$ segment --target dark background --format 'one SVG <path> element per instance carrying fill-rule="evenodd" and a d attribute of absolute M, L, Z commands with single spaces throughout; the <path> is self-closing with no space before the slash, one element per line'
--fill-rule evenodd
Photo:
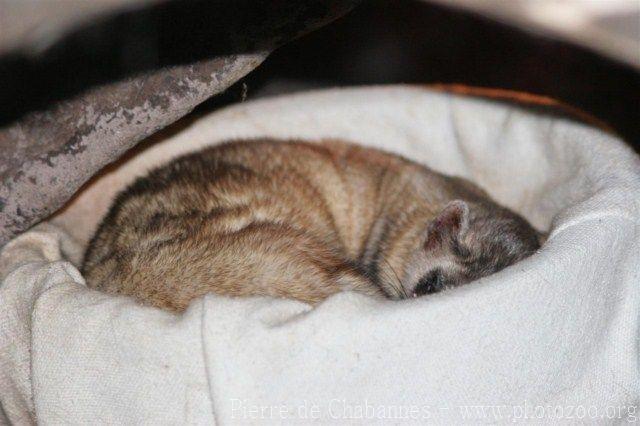
<path fill-rule="evenodd" d="M 579 47 L 515 29 L 473 14 L 434 6 L 420 1 L 370 0 L 363 3 L 345 17 L 278 50 L 259 68 L 242 81 L 247 85 L 248 100 L 255 96 L 294 91 L 311 87 L 397 83 L 459 83 L 477 86 L 511 89 L 549 96 L 586 111 L 608 124 L 640 152 L 640 74 L 628 66 L 620 64 Z M 226 97 L 203 105 L 203 110 L 224 102 L 241 100 L 243 90 L 240 84 L 230 89 Z"/>
<path fill-rule="evenodd" d="M 552 97 L 590 113 L 608 124 L 640 152 L 640 75 L 637 71 L 584 49 L 536 35 L 523 32 L 469 13 L 451 10 L 415 0 L 365 0 L 346 16 L 275 51 L 264 64 L 225 93 L 202 104 L 197 111 L 201 113 L 239 100 L 311 88 L 352 85 L 406 83 L 453 83 L 518 90 Z M 137 12 L 128 12 L 78 30 L 37 56 L 6 56 L 0 63 L 0 128 L 32 111 L 48 107 L 53 102 L 70 97 L 90 87 L 126 77 L 153 68 L 243 50 L 242 34 L 236 34 L 246 18 L 243 11 L 267 15 L 274 8 L 266 7 L 261 12 L 251 0 L 191 1 L 187 9 L 182 2 L 171 2 Z"/>

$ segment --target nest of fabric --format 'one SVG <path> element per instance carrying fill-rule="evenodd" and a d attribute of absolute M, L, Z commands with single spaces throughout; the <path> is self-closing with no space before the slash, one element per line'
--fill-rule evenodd
<path fill-rule="evenodd" d="M 536 108 L 408 86 L 391 86 L 321 91 L 269 99 L 233 106 L 199 119 L 176 134 L 147 145 L 95 177 L 49 222 L 17 237 L 3 248 L 0 257 L 1 338 L 14 343 L 1 352 L 0 400 L 6 417 L 14 421 L 37 419 L 46 422 L 151 422 L 312 421 L 349 420 L 349 410 L 373 406 L 383 419 L 401 421 L 477 421 L 479 413 L 464 407 L 504 406 L 507 413 L 535 414 L 535 407 L 593 406 L 605 413 L 608 406 L 627 407 L 637 404 L 640 391 L 637 338 L 640 307 L 640 159 L 617 138 L 602 130 Z M 420 299 L 382 302 L 349 292 L 336 295 L 314 309 L 302 302 L 264 298 L 231 299 L 210 295 L 198 300 L 181 317 L 139 305 L 124 297 L 114 297 L 87 289 L 77 268 L 85 246 L 117 192 L 147 170 L 183 153 L 232 139 L 263 136 L 306 139 L 339 138 L 398 153 L 440 171 L 473 179 L 501 203 L 524 215 L 535 226 L 550 233 L 540 252 L 498 273 L 462 287 Z M 263 410 L 254 415 L 254 407 L 279 407 L 283 410 Z M 621 410 L 621 418 L 632 418 L 629 411 Z"/>

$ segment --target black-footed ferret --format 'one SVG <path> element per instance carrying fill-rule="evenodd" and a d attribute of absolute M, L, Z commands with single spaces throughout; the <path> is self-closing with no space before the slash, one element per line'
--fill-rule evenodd
<path fill-rule="evenodd" d="M 481 189 L 465 179 L 443 175 L 399 156 L 338 141 L 314 143 L 262 139 L 229 143 L 184 156 L 158 168 L 120 193 L 89 245 L 82 270 L 89 286 L 106 292 L 133 296 L 142 303 L 174 311 L 183 311 L 191 300 L 209 292 L 229 296 L 262 295 L 293 298 L 314 304 L 341 290 L 349 290 L 395 299 L 413 297 L 464 284 L 500 270 L 538 250 L 540 234 L 519 215 L 497 204 Z"/>

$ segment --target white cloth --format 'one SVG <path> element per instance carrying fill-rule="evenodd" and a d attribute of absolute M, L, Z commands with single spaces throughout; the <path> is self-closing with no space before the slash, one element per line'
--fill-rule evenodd
<path fill-rule="evenodd" d="M 0 257 L 0 414 L 16 423 L 140 423 L 157 424 L 336 423 L 513 422 L 637 421 L 640 390 L 639 360 L 640 268 L 640 159 L 615 137 L 580 124 L 491 101 L 453 96 L 414 87 L 397 86 L 321 91 L 236 105 L 205 117 L 120 164 L 96 179 L 51 223 L 27 232 L 5 246 Z M 499 273 L 453 291 L 401 302 L 381 302 L 351 293 L 338 294 L 314 309 L 300 302 L 264 298 L 234 299 L 207 296 L 193 303 L 184 315 L 176 316 L 87 289 L 73 264 L 115 192 L 149 167 L 179 153 L 230 138 L 264 136 L 311 138 L 340 137 L 403 154 L 440 170 L 473 178 L 503 203 L 525 214 L 539 229 L 550 229 L 550 237 L 539 253 Z"/>

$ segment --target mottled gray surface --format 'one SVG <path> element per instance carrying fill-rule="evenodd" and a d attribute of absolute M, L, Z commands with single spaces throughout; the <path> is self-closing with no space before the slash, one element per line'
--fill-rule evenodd
<path fill-rule="evenodd" d="M 246 31 L 238 27 L 238 34 L 250 33 L 251 43 L 237 53 L 224 53 L 189 64 L 168 66 L 119 81 L 91 88 L 69 99 L 58 102 L 41 111 L 32 112 L 0 130 L 0 247 L 13 237 L 57 210 L 92 176 L 107 164 L 115 160 L 141 140 L 185 115 L 204 100 L 223 91 L 261 63 L 273 48 L 297 35 L 315 28 L 345 13 L 356 3 L 352 0 L 335 0 L 330 2 L 306 1 L 300 0 L 293 8 L 297 15 L 287 12 L 280 22 L 255 16 L 258 22 L 248 20 Z"/>
<path fill-rule="evenodd" d="M 106 164 L 116 159 L 139 141 L 183 116 L 207 98 L 222 91 L 257 66 L 266 57 L 267 52 L 218 58 L 191 65 L 179 66 L 95 89 L 72 100 L 58 104 L 50 110 L 32 114 L 0 133 L 0 149 L 3 153 L 0 169 L 2 184 L 0 188 L 0 244 L 54 211 L 70 198 L 81 185 Z"/>

